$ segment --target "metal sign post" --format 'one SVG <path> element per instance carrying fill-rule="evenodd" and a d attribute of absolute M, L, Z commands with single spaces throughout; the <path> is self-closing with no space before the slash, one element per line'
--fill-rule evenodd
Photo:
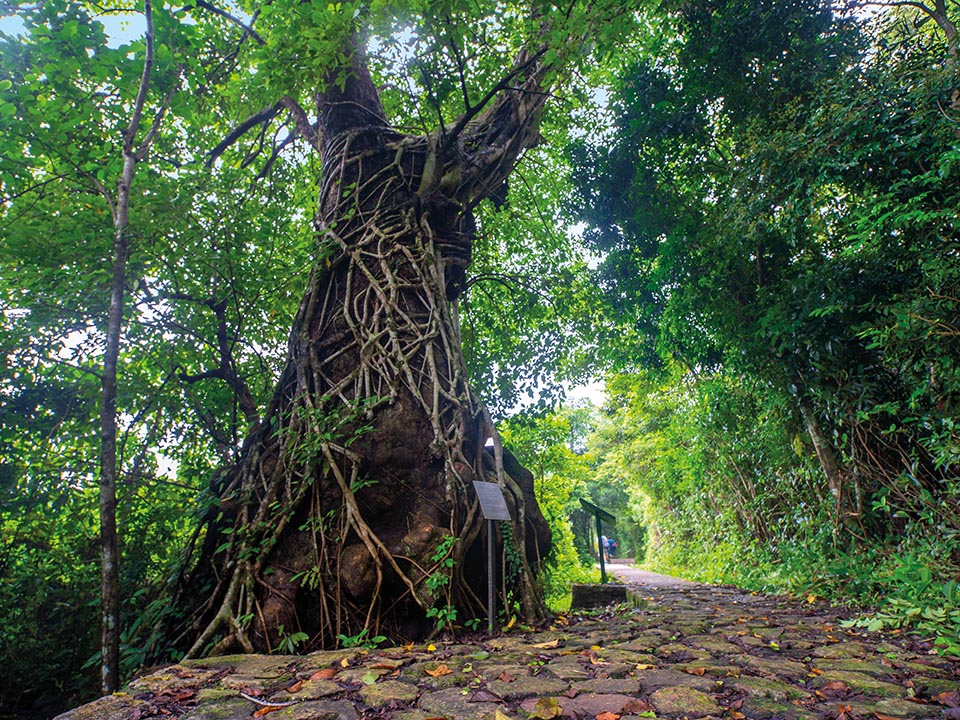
<path fill-rule="evenodd" d="M 488 632 L 492 634 L 494 630 L 495 598 L 495 535 L 494 520 L 510 520 L 509 512 L 501 487 L 495 483 L 479 481 L 473 481 L 481 507 L 481 511 L 487 522 L 487 534 L 488 614 Z"/>
<path fill-rule="evenodd" d="M 605 521 L 611 524 L 616 524 L 616 517 L 610 513 L 585 500 L 581 499 L 580 502 L 583 508 L 589 513 L 593 515 L 595 519 L 598 548 L 599 561 L 601 573 L 601 583 L 607 583 L 607 578 L 605 564 L 604 550 L 602 540 L 602 522 Z"/>

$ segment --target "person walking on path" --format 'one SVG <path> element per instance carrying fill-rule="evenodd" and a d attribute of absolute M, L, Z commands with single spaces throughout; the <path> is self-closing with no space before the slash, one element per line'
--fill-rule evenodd
<path fill-rule="evenodd" d="M 606 535 L 601 535 L 600 539 L 601 549 L 604 561 L 609 562 L 610 557 L 609 548 L 610 550 L 609 540 Z"/>

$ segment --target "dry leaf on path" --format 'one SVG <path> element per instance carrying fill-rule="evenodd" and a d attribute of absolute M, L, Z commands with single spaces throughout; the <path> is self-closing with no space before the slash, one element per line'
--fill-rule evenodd
<path fill-rule="evenodd" d="M 297 680 L 285 689 L 290 693 L 295 693 L 301 690 L 303 686 L 303 680 Z"/>
<path fill-rule="evenodd" d="M 439 677 L 451 674 L 454 672 L 445 664 L 441 664 L 434 669 L 425 669 L 426 674 L 432 677 Z"/>
<path fill-rule="evenodd" d="M 372 669 L 379 669 L 394 670 L 402 666 L 404 661 L 402 660 L 383 660 L 369 666 Z"/>
<path fill-rule="evenodd" d="M 705 674 L 707 668 L 703 667 L 694 667 L 692 668 L 685 668 L 683 672 L 701 677 Z"/>
<path fill-rule="evenodd" d="M 480 688 L 469 697 L 468 702 L 502 702 L 503 700 L 500 696 L 486 689 Z"/>
<path fill-rule="evenodd" d="M 530 714 L 530 718 L 537 718 L 540 720 L 551 720 L 561 715 L 562 711 L 558 699 L 547 697 L 538 700 Z"/>
<path fill-rule="evenodd" d="M 560 643 L 560 639 L 553 639 L 555 640 L 535 644 L 531 645 L 532 648 L 541 649 L 550 649 L 559 647 Z"/>
<path fill-rule="evenodd" d="M 954 691 L 950 692 L 940 692 L 934 699 L 938 702 L 949 707 L 960 707 L 960 691 Z"/>
<path fill-rule="evenodd" d="M 269 713 L 284 709 L 282 706 L 266 706 L 259 709 L 253 713 L 252 717 L 256 718 L 265 716 Z"/>
<path fill-rule="evenodd" d="M 621 716 L 617 714 L 608 711 L 604 711 L 596 715 L 596 720 L 619 720 Z"/>
<path fill-rule="evenodd" d="M 497 679 L 505 683 L 511 683 L 515 681 L 516 677 L 505 671 L 503 671 L 498 675 Z"/>
<path fill-rule="evenodd" d="M 650 712 L 654 710 L 653 706 L 649 703 L 639 699 L 630 699 L 620 710 L 621 714 L 626 715 L 638 715 L 645 712 Z"/>
<path fill-rule="evenodd" d="M 328 680 L 333 678 L 339 671 L 337 668 L 325 668 L 320 670 L 319 670 L 310 675 L 308 679 L 312 681 L 321 680 Z"/>

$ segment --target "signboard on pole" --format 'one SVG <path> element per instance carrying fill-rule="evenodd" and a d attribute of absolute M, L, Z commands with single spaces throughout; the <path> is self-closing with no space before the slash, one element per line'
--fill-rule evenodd
<path fill-rule="evenodd" d="M 474 480 L 473 484 L 477 493 L 480 504 L 483 517 L 488 520 L 510 520 L 509 511 L 502 490 L 498 484 L 489 482 L 478 481 Z"/>
<path fill-rule="evenodd" d="M 487 554 L 488 566 L 487 571 L 488 583 L 488 632 L 492 634 L 494 630 L 495 600 L 495 537 L 494 520 L 510 520 L 509 511 L 502 490 L 498 484 L 475 480 L 473 482 L 481 507 L 482 516 L 486 519 L 487 531 Z"/>

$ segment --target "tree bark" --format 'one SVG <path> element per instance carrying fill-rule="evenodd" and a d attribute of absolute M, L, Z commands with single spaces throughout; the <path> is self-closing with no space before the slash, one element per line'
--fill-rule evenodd
<path fill-rule="evenodd" d="M 845 506 L 843 474 L 832 445 L 822 429 L 808 400 L 800 400 L 799 405 L 801 415 L 815 449 L 820 465 L 825 475 L 830 492 L 834 499 L 835 515 L 834 519 L 835 528 L 839 528 L 841 524 L 845 519 Z"/>
<path fill-rule="evenodd" d="M 117 455 L 117 371 L 122 324 L 129 242 L 127 231 L 129 220 L 130 192 L 138 158 L 134 148 L 134 139 L 139 128 L 152 70 L 152 50 L 153 42 L 151 0 L 145 0 L 144 12 L 147 24 L 146 40 L 147 52 L 137 97 L 131 119 L 124 134 L 123 165 L 117 184 L 116 202 L 113 206 L 113 264 L 104 353 L 100 420 L 101 426 L 100 491 L 99 505 L 100 521 L 102 630 L 101 643 L 101 691 L 106 695 L 119 689 L 119 560 L 116 517 Z"/>
<path fill-rule="evenodd" d="M 128 124 L 123 133 L 123 163 L 115 197 L 104 187 L 97 182 L 97 189 L 110 207 L 113 221 L 113 259 L 110 296 L 106 328 L 101 395 L 100 425 L 101 441 L 99 509 L 100 520 L 102 629 L 101 640 L 101 691 L 105 694 L 117 692 L 120 681 L 120 614 L 119 561 L 117 523 L 117 393 L 118 365 L 126 288 L 126 272 L 130 249 L 128 232 L 131 190 L 137 164 L 144 159 L 155 137 L 176 86 L 174 85 L 140 144 L 136 142 L 140 129 L 150 87 L 154 60 L 154 26 L 151 0 L 144 0 L 145 36 L 145 51 L 144 64 Z"/>
<path fill-rule="evenodd" d="M 471 482 L 477 478 L 501 483 L 512 513 L 506 548 L 509 610 L 531 620 L 546 613 L 531 559 L 545 556 L 551 535 L 533 496 L 533 477 L 495 443 L 495 453 L 484 447 L 495 432 L 488 415 L 468 386 L 456 315 L 456 302 L 470 258 L 474 227 L 471 209 L 502 185 L 524 149 L 538 140 L 536 127 L 546 96 L 541 86 L 545 72 L 537 54 L 522 53 L 501 92 L 483 109 L 434 134 L 413 137 L 389 127 L 360 51 L 353 45 L 349 71 L 316 97 L 323 170 L 317 218 L 318 258 L 292 329 L 285 368 L 263 421 L 245 443 L 242 460 L 218 481 L 204 541 L 192 567 L 180 579 L 163 641 L 194 655 L 235 649 L 270 651 L 293 632 L 306 634 L 312 647 L 330 647 L 341 639 L 386 635 L 398 640 L 422 638 L 432 632 L 434 615 L 464 619 L 484 616 L 485 564 L 480 539 L 483 522 Z"/>

